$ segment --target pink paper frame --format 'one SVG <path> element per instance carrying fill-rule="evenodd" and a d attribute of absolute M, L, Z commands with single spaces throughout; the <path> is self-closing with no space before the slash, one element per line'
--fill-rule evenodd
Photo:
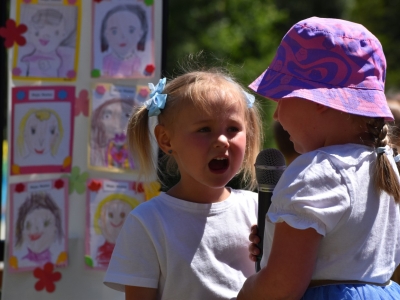
<path fill-rule="evenodd" d="M 68 263 L 68 225 L 69 213 L 68 208 L 69 196 L 69 184 L 67 178 L 59 178 L 57 179 L 53 179 L 37 181 L 29 181 L 12 184 L 9 185 L 10 197 L 10 219 L 8 225 L 10 229 L 9 236 L 9 255 L 8 259 L 9 269 L 10 272 L 20 272 L 33 270 L 39 266 L 42 266 L 38 263 L 31 263 L 20 267 L 20 259 L 22 255 L 16 252 L 20 252 L 15 245 L 16 224 L 18 212 L 16 210 L 20 208 L 27 200 L 33 191 L 31 190 L 36 190 L 39 192 L 45 192 L 51 196 L 53 203 L 56 204 L 60 211 L 60 222 L 62 230 L 62 240 L 56 241 L 51 245 L 53 252 L 51 262 L 57 267 L 65 267 Z M 60 246 L 54 244 L 59 243 Z M 25 247 L 25 242 L 22 243 Z M 17 201 L 19 205 L 17 206 Z"/>
<path fill-rule="evenodd" d="M 71 172 L 74 126 L 75 86 L 36 86 L 34 87 L 16 87 L 12 89 L 12 110 L 11 133 L 11 144 L 10 175 L 15 175 L 39 173 L 67 173 Z M 46 156 L 40 154 L 40 152 L 31 152 L 25 142 L 25 133 L 23 134 L 21 128 L 16 128 L 22 126 L 23 121 L 27 122 L 25 117 L 33 110 L 47 110 L 54 114 L 54 119 L 58 120 L 57 124 L 62 124 L 63 135 L 59 134 L 59 140 L 51 145 L 58 143 L 57 151 L 54 150 L 56 146 L 51 146 L 51 153 L 44 153 Z M 24 156 L 25 152 L 29 154 Z"/>

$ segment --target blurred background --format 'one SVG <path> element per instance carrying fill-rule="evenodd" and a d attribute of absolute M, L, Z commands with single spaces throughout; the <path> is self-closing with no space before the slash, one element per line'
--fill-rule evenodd
<path fill-rule="evenodd" d="M 247 86 L 267 68 L 273 57 L 281 39 L 291 26 L 300 20 L 313 16 L 345 19 L 362 24 L 377 36 L 381 42 L 387 59 L 388 67 L 386 86 L 386 91 L 389 96 L 398 92 L 400 88 L 400 28 L 399 24 L 400 0 L 332 0 L 328 1 L 314 0 L 301 1 L 291 0 L 164 0 L 165 18 L 165 30 L 163 56 L 163 76 L 170 78 L 179 73 L 181 61 L 189 54 L 204 51 L 208 56 L 212 65 L 217 61 L 221 64 L 226 66 L 243 85 Z M 4 40 L 0 37 L 0 104 L 2 133 L 1 140 L 6 140 L 7 108 L 7 89 L 6 50 L 2 45 Z M 265 137 L 264 148 L 277 147 L 272 137 L 272 114 L 274 110 L 274 103 L 258 98 L 262 104 L 264 112 L 264 129 Z M 0 0 L 0 27 L 4 26 L 8 17 L 10 0 Z M 2 191 L 2 220 L 4 220 L 5 189 L 6 185 L 4 181 L 7 176 L 3 173 Z M 7 144 L 0 148 L 1 157 L 6 158 Z M 3 159 L 3 172 L 6 168 L 7 160 Z M 4 239 L 4 226 L 2 232 L 1 238 Z"/>

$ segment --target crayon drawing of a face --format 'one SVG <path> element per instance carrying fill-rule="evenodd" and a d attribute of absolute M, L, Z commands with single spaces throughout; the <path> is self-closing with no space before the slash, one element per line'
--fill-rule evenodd
<path fill-rule="evenodd" d="M 30 249 L 34 252 L 39 253 L 47 249 L 52 245 L 56 238 L 57 233 L 57 229 L 55 223 L 55 217 L 50 210 L 43 208 L 39 208 L 29 213 L 26 218 L 24 223 L 23 238 L 25 240 L 28 247 Z"/>
<path fill-rule="evenodd" d="M 65 21 L 63 15 L 57 10 L 48 8 L 39 10 L 33 15 L 31 20 L 30 35 L 30 41 L 37 50 L 44 53 L 49 53 L 55 51 L 62 42 L 66 37 Z"/>
<path fill-rule="evenodd" d="M 130 110 L 127 111 L 121 103 L 113 103 L 104 108 L 101 117 L 101 122 L 105 129 L 107 140 L 111 140 L 115 135 L 117 133 L 122 133 L 126 128 L 129 118 L 130 114 Z"/>
<path fill-rule="evenodd" d="M 126 218 L 129 214 L 131 210 L 135 208 L 139 203 L 136 199 L 127 196 L 123 194 L 111 194 L 100 202 L 95 216 L 95 227 L 97 227 L 106 240 L 110 243 L 115 244 L 116 240 L 121 229 L 124 223 Z"/>
<path fill-rule="evenodd" d="M 111 141 L 118 134 L 122 134 L 126 129 L 127 124 L 134 104 L 132 100 L 124 99 L 112 99 L 105 102 L 94 111 L 92 118 L 91 125 L 92 143 L 94 148 L 102 148 L 107 146 L 109 141 Z"/>
<path fill-rule="evenodd" d="M 20 131 L 18 139 L 18 147 L 21 155 L 25 154 L 23 144 L 24 142 L 30 154 L 43 155 L 49 154 L 54 156 L 56 154 L 63 135 L 63 130 L 61 121 L 59 116 L 55 111 L 48 109 L 38 109 L 40 110 L 31 109 L 23 118 L 20 125 Z"/>
<path fill-rule="evenodd" d="M 61 211 L 60 209 L 49 194 L 42 192 L 30 194 L 20 207 L 18 211 L 18 215 L 16 223 L 16 239 L 15 246 L 19 247 L 25 244 L 29 250 L 35 253 L 40 253 L 49 248 L 57 239 L 61 240 L 63 233 L 61 219 Z"/>
<path fill-rule="evenodd" d="M 114 52 L 120 57 L 125 57 L 133 52 L 143 34 L 143 30 L 141 28 L 141 22 L 137 16 L 137 15 L 132 13 L 128 11 L 121 11 L 115 13 L 109 17 L 106 23 L 105 33 L 105 37 L 109 45 Z"/>

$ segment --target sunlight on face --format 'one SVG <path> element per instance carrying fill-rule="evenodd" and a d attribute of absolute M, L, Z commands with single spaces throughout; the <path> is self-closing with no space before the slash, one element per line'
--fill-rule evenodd
<path fill-rule="evenodd" d="M 139 41 L 143 33 L 140 21 L 136 14 L 126 11 L 124 11 L 115 13 L 108 18 L 105 31 L 105 36 L 110 47 L 116 54 L 122 57 L 129 55 L 134 52 Z"/>
<path fill-rule="evenodd" d="M 33 24 L 30 33 L 30 42 L 34 45 L 35 49 L 45 53 L 49 53 L 55 51 L 59 46 L 66 36 L 65 25 L 64 21 L 61 21 L 59 25 L 46 25 L 38 26 Z"/>
<path fill-rule="evenodd" d="M 125 202 L 121 200 L 113 200 L 113 201 L 106 203 L 102 208 L 100 220 L 100 226 L 103 235 L 108 242 L 115 244 L 116 240 L 124 222 L 129 213 L 133 209 L 130 205 Z"/>
<path fill-rule="evenodd" d="M 56 238 L 57 229 L 55 223 L 55 217 L 51 211 L 43 208 L 39 208 L 29 213 L 26 218 L 24 222 L 23 235 L 23 239 L 26 243 L 29 249 L 36 253 L 40 253 L 47 249 L 52 245 Z"/>
<path fill-rule="evenodd" d="M 116 134 L 119 134 L 125 131 L 130 115 L 131 107 L 120 102 L 118 103 L 113 103 L 106 106 L 103 110 L 100 117 L 101 119 L 101 123 L 105 131 L 106 137 L 108 141 L 114 138 Z"/>
<path fill-rule="evenodd" d="M 56 142 L 59 135 L 59 130 L 57 120 L 55 116 L 51 115 L 49 119 L 41 121 L 33 114 L 28 118 L 26 124 L 24 134 L 25 141 L 30 153 L 41 155 L 51 153 L 50 151 Z"/>

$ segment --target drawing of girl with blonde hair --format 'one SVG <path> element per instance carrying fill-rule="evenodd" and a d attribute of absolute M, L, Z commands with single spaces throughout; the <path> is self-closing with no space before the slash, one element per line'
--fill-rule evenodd
<path fill-rule="evenodd" d="M 42 108 L 40 109 L 31 108 L 23 117 L 19 125 L 19 131 L 17 139 L 17 144 L 18 152 L 21 157 L 26 157 L 30 155 L 47 155 L 50 157 L 55 157 L 64 134 L 64 132 L 61 119 L 59 115 L 55 110 Z"/>
<path fill-rule="evenodd" d="M 127 217 L 131 210 L 138 206 L 141 203 L 136 199 L 125 194 L 117 193 L 110 194 L 100 201 L 95 211 L 93 218 L 93 226 L 96 233 L 103 236 L 105 240 L 104 244 L 100 246 L 97 250 L 96 263 L 101 266 L 108 266 L 115 244 L 117 238 L 121 228 L 124 223 L 126 217 Z"/>

